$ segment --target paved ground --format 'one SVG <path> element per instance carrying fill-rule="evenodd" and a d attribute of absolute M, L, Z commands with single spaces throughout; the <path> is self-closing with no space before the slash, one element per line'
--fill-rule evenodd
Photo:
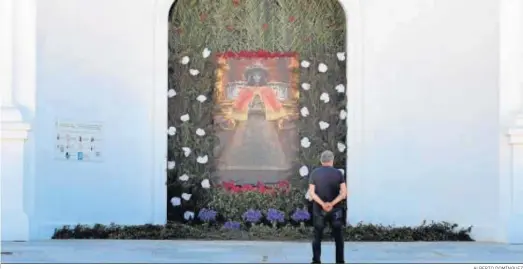
<path fill-rule="evenodd" d="M 9 263 L 259 263 L 263 262 L 274 263 L 308 263 L 310 259 L 311 248 L 309 243 L 269 242 L 201 241 L 145 241 L 103 240 L 59 240 L 55 241 L 17 242 L 2 242 L 2 263 Z M 354 263 L 523 263 L 523 245 L 511 245 L 488 243 L 465 242 L 461 243 L 446 242 L 392 243 L 386 242 L 364 243 L 346 242 L 345 249 L 347 262 Z M 333 253 L 334 247 L 332 243 L 323 243 L 323 262 L 328 263 L 334 260 Z"/>

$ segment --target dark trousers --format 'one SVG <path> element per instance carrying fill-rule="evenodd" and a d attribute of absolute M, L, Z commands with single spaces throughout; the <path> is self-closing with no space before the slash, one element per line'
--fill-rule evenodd
<path fill-rule="evenodd" d="M 321 263 L 321 242 L 323 235 L 324 228 L 327 222 L 330 223 L 332 231 L 332 234 L 331 234 L 335 241 L 335 255 L 336 263 L 344 263 L 344 250 L 343 227 L 344 222 L 343 217 L 343 209 L 339 208 L 335 208 L 328 213 L 319 208 L 316 204 L 313 209 L 314 238 L 312 244 L 313 256 L 312 263 Z"/>

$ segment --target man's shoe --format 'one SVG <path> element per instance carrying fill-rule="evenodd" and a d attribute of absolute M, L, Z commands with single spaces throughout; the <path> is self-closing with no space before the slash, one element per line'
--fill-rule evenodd
<path fill-rule="evenodd" d="M 345 262 L 343 261 L 337 261 L 336 264 L 345 264 Z"/>
<path fill-rule="evenodd" d="M 321 264 L 321 262 L 317 261 L 312 261 L 311 264 Z"/>

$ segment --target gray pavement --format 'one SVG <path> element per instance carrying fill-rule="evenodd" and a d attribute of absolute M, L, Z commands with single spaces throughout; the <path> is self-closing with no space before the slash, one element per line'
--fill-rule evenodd
<path fill-rule="evenodd" d="M 17 242 L 1 242 L 2 263 L 259 263 L 263 262 L 272 263 L 310 263 L 311 248 L 309 243 L 301 242 L 268 242 L 246 241 L 183 241 L 115 240 L 51 240 L 47 241 Z M 346 242 L 345 247 L 346 259 L 347 263 L 523 263 L 523 245 L 513 245 L 490 243 L 464 242 L 419 242 L 405 243 L 383 242 Z M 334 261 L 334 244 L 326 241 L 323 245 L 323 263 L 330 263 Z"/>

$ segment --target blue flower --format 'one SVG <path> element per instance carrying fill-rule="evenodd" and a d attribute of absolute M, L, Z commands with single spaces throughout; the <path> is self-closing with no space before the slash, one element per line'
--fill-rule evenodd
<path fill-rule="evenodd" d="M 217 214 L 217 212 L 213 210 L 204 208 L 199 211 L 198 216 L 199 219 L 204 222 L 210 222 L 215 221 Z"/>
<path fill-rule="evenodd" d="M 302 209 L 298 209 L 291 215 L 291 219 L 297 222 L 301 222 L 308 221 L 310 218 L 310 212 L 309 214 L 308 210 Z"/>
<path fill-rule="evenodd" d="M 267 220 L 269 220 L 271 222 L 277 222 L 281 223 L 284 222 L 285 218 L 285 213 L 276 209 L 270 208 L 272 209 L 268 209 L 267 214 Z"/>
<path fill-rule="evenodd" d="M 239 230 L 241 225 L 240 224 L 239 222 L 233 221 L 227 221 L 223 226 L 224 229 L 231 230 Z"/>
<path fill-rule="evenodd" d="M 250 209 L 246 211 L 242 216 L 244 220 L 245 221 L 251 223 L 256 223 L 260 221 L 262 217 L 262 213 L 258 210 Z"/>

